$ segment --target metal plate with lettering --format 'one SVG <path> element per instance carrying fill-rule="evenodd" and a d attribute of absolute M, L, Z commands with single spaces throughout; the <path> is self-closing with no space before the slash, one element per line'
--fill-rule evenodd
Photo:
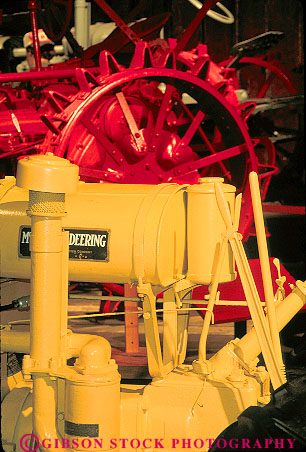
<path fill-rule="evenodd" d="M 91 438 L 100 436 L 99 435 L 99 424 L 79 424 L 75 423 L 65 420 L 65 433 L 71 436 L 82 437 L 87 437 Z"/>
<path fill-rule="evenodd" d="M 109 259 L 108 252 L 110 230 L 80 229 L 74 229 L 70 228 L 66 231 L 69 231 L 69 259 L 76 260 L 99 261 L 104 262 L 108 262 Z M 28 226 L 22 226 L 19 231 L 18 252 L 20 258 L 30 258 L 30 244 L 31 228 Z"/>

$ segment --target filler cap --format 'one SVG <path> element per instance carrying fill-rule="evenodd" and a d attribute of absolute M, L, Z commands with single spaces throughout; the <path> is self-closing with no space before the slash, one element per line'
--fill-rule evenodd
<path fill-rule="evenodd" d="M 16 184 L 19 187 L 34 191 L 54 193 L 72 193 L 77 191 L 78 175 L 79 170 L 78 166 L 71 163 L 68 160 L 55 156 L 51 153 L 47 153 L 44 155 L 35 155 L 19 160 L 17 169 Z"/>

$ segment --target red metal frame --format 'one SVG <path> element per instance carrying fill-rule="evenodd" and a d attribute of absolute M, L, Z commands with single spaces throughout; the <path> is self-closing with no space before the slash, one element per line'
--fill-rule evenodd
<path fill-rule="evenodd" d="M 38 35 L 38 31 L 37 16 L 38 6 L 36 0 L 30 0 L 28 6 L 30 12 L 33 40 L 34 55 L 36 68 L 37 71 L 41 71 L 42 68 L 41 59 L 40 47 Z"/>
<path fill-rule="evenodd" d="M 295 94 L 297 93 L 296 89 L 286 74 L 277 66 L 277 62 L 273 60 L 272 61 L 263 59 L 266 57 L 263 55 L 259 57 L 242 57 L 239 61 L 239 65 L 247 65 L 261 67 L 268 70 L 271 74 L 270 76 L 261 87 L 256 96 L 257 98 L 261 98 L 265 97 L 265 95 L 270 85 L 275 77 L 282 81 L 284 85 L 287 89 L 289 94 Z M 230 58 L 221 62 L 220 65 L 225 67 L 233 61 L 235 57 Z M 238 78 L 234 78 L 236 85 L 236 89 L 239 89 L 239 83 L 237 79 Z"/>

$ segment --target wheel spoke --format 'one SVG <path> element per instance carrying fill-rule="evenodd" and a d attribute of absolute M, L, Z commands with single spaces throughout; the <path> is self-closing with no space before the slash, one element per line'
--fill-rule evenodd
<path fill-rule="evenodd" d="M 85 116 L 81 121 L 82 123 L 95 138 L 99 143 L 106 151 L 119 166 L 120 164 L 119 157 L 119 153 L 116 147 L 98 128 L 89 118 Z"/>
<path fill-rule="evenodd" d="M 276 76 L 276 74 L 275 74 L 271 72 L 271 73 L 258 92 L 256 97 L 259 98 L 263 98 L 265 95 L 268 89 L 275 78 Z"/>
<path fill-rule="evenodd" d="M 167 85 L 166 88 L 159 111 L 157 116 L 154 131 L 151 140 L 149 144 L 149 148 L 152 152 L 153 151 L 157 148 L 157 145 L 159 141 L 160 133 L 162 130 L 166 117 L 167 114 L 170 110 L 171 99 L 175 89 L 172 85 Z"/>
<path fill-rule="evenodd" d="M 212 145 L 202 127 L 199 126 L 198 131 L 201 137 L 205 143 L 208 148 L 210 153 L 213 154 L 217 154 L 217 152 Z M 230 183 L 232 180 L 231 174 L 222 161 L 218 161 L 217 163 L 221 169 L 222 171 L 223 176 L 227 178 Z M 183 109 L 191 120 L 194 121 L 194 116 L 190 110 L 184 103 L 180 101 L 180 103 Z"/>
<path fill-rule="evenodd" d="M 202 111 L 198 111 L 196 115 L 190 125 L 182 139 L 180 141 L 178 145 L 178 147 L 184 146 L 188 145 L 195 134 L 198 131 L 199 127 L 205 116 L 203 112 Z"/>
<path fill-rule="evenodd" d="M 247 145 L 245 143 L 240 145 L 221 151 L 215 154 L 204 157 L 196 161 L 190 162 L 176 167 L 173 172 L 175 175 L 180 177 L 189 173 L 196 170 L 200 169 L 219 162 L 239 155 L 248 151 Z"/>

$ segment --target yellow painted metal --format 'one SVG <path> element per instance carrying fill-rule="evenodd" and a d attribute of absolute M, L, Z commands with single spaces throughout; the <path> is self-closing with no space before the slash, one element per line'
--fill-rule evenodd
<path fill-rule="evenodd" d="M 56 378 L 49 375 L 50 370 L 54 372 L 65 364 L 64 338 L 61 319 L 64 300 L 63 282 L 67 282 L 66 276 L 62 279 L 63 267 L 63 249 L 68 260 L 67 252 L 68 248 L 63 246 L 64 238 L 68 239 L 67 235 L 63 233 L 62 218 L 65 214 L 65 191 L 71 192 L 76 185 L 78 172 L 77 167 L 64 160 L 49 155 L 45 159 L 40 156 L 34 156 L 24 160 L 18 167 L 17 181 L 22 188 L 29 189 L 29 206 L 28 213 L 31 217 L 31 239 L 30 243 L 31 257 L 31 288 L 30 301 L 31 305 L 30 354 L 25 356 L 23 368 L 26 375 L 32 375 L 33 381 L 33 430 L 41 442 L 46 438 L 59 438 L 56 422 L 56 411 L 57 387 Z M 64 182 L 57 180 L 60 174 Z M 43 186 L 43 191 L 39 191 L 39 186 Z M 60 194 L 59 187 L 63 190 Z"/>
<path fill-rule="evenodd" d="M 258 176 L 256 172 L 251 172 L 249 175 L 249 179 L 254 217 L 260 262 L 264 290 L 267 309 L 267 315 L 271 338 L 275 354 L 277 357 L 281 369 L 284 369 L 284 365 L 282 357 L 280 341 L 276 321 L 274 297 L 270 267 L 265 228 L 259 186 Z"/>
<path fill-rule="evenodd" d="M 235 187 L 227 184 L 223 184 L 224 178 L 200 178 L 198 184 L 189 186 L 187 190 L 188 196 L 188 223 L 187 227 L 188 255 L 188 279 L 199 284 L 209 284 L 212 282 L 221 250 L 222 236 L 226 227 L 224 220 L 219 210 L 216 199 L 214 186 L 215 182 L 219 182 L 234 220 Z M 220 270 L 219 279 L 219 283 L 233 281 L 236 277 L 234 258 L 231 248 L 228 243 L 224 251 L 225 255 Z"/>
<path fill-rule="evenodd" d="M 67 169 L 67 179 L 75 177 L 75 172 L 68 170 L 70 164 L 56 161 L 50 156 L 22 164 L 18 180 L 30 190 L 29 208 L 32 229 L 31 246 L 31 322 L 30 355 L 24 357 L 23 371 L 26 380 L 17 384 L 4 401 L 7 411 L 3 418 L 3 437 L 8 450 L 22 451 L 19 441 L 22 435 L 34 431 L 41 443 L 40 450 L 58 451 L 59 447 L 68 452 L 89 450 L 94 441 L 102 441 L 98 448 L 104 451 L 165 450 L 208 450 L 211 441 L 248 406 L 268 401 L 269 376 L 264 368 L 256 366 L 256 358 L 262 349 L 275 387 L 281 380 L 262 310 L 237 231 L 239 197 L 234 210 L 235 199 L 232 188 L 226 189 L 220 180 L 210 181 L 191 189 L 167 183 L 157 188 L 100 184 L 80 184 L 76 195 L 71 195 L 65 206 L 65 195 L 55 192 L 56 178 Z M 111 358 L 110 344 L 102 336 L 76 335 L 67 329 L 67 290 L 68 269 L 70 275 L 101 282 L 104 269 L 106 281 L 136 281 L 138 296 L 142 299 L 149 368 L 154 381 L 146 386 L 121 385 L 116 363 Z M 201 359 L 191 366 L 181 364 L 185 356 L 188 320 L 182 309 L 188 305 L 191 288 L 204 280 L 212 285 L 208 308 L 212 307 L 217 298 L 217 287 L 220 280 L 234 279 L 234 256 L 238 267 L 255 326 L 243 339 L 231 341 L 207 362 L 202 348 Z M 63 227 L 111 229 L 110 262 L 96 263 L 68 261 L 68 233 L 62 231 Z M 1 207 L 4 218 L 2 225 L 11 226 L 8 241 L 16 240 L 20 225 L 25 225 L 27 191 L 13 187 L 10 180 L 2 186 L 3 195 Z M 291 295 L 275 306 L 277 326 L 280 330 L 305 303 L 306 284 L 299 281 Z M 161 348 L 156 313 L 156 295 L 162 287 L 166 288 L 164 303 L 165 315 L 163 354 Z M 194 217 L 196 209 L 205 210 L 207 201 L 210 206 L 208 215 L 219 215 L 217 233 L 210 236 L 211 224 L 203 235 L 206 218 L 201 212 L 201 220 L 194 225 L 190 216 Z M 27 259 L 16 258 L 16 250 L 10 253 L 3 243 L 5 269 L 10 258 L 22 262 L 16 273 L 29 272 Z M 6 331 L 4 335 L 6 349 L 12 347 L 11 341 L 16 340 L 16 347 L 21 347 L 20 340 L 28 347 L 28 336 Z M 47 181 L 31 185 L 31 174 L 36 175 L 38 165 Z M 132 213 L 122 228 L 120 207 Z M 18 407 L 19 413 L 11 423 L 12 402 Z M 191 209 L 186 217 L 186 191 L 191 200 Z M 65 181 L 61 187 L 65 190 L 73 190 L 74 183 Z M 74 366 L 67 366 L 66 359 L 72 356 L 78 357 Z M 33 394 L 27 389 L 19 392 L 29 384 L 29 377 L 33 383 Z M 203 254 L 205 238 L 213 243 Z M 189 251 L 190 242 L 198 249 L 198 254 Z M 214 256 L 206 266 L 198 258 L 204 259 Z M 63 217 L 67 205 L 69 213 Z"/>
<path fill-rule="evenodd" d="M 14 352 L 26 354 L 30 353 L 30 336 L 29 332 L 25 332 L 5 330 L 1 330 L 1 352 L 9 352 L 14 353 Z"/>
<path fill-rule="evenodd" d="M 132 452 L 131 442 L 133 438 L 142 441 L 147 438 L 151 439 L 154 452 L 154 441 L 160 439 L 165 451 L 170 451 L 174 440 L 177 451 L 188 447 L 183 438 L 193 442 L 198 438 L 215 438 L 222 429 L 235 420 L 237 415 L 249 405 L 256 405 L 258 401 L 264 402 L 263 397 L 267 392 L 267 376 L 264 370 L 255 367 L 254 360 L 261 350 L 254 328 L 241 340 L 232 341 L 209 360 L 209 372 L 205 375 L 195 372 L 191 366 L 180 366 L 163 379 L 157 379 L 149 386 L 121 385 L 120 438 L 127 438 L 124 450 Z M 297 286 L 289 296 L 275 308 L 279 328 L 283 327 L 291 318 L 305 304 L 306 284 L 298 281 Z M 82 374 L 77 375 L 70 370 L 70 376 L 68 371 L 60 379 L 77 382 L 73 392 L 79 395 L 73 399 L 73 403 L 80 401 L 78 408 L 73 408 L 73 414 L 81 409 L 80 416 L 87 417 L 84 395 L 87 389 L 81 395 L 82 387 Z M 74 335 L 69 333 L 70 339 L 74 338 L 75 355 L 80 349 L 89 354 L 89 369 L 92 352 L 84 345 L 92 340 L 90 335 Z M 22 434 L 29 431 L 28 418 L 21 416 L 16 422 L 18 426 L 16 430 L 19 436 L 14 435 L 17 452 L 22 452 L 17 443 Z M 104 348 L 102 339 L 99 363 L 108 361 L 109 347 Z M 10 418 L 4 409 L 3 429 L 5 441 L 8 439 L 7 431 Z M 100 398 L 96 397 L 103 409 L 109 405 L 114 406 L 113 399 L 104 403 L 105 393 Z M 11 394 L 15 394 L 16 404 L 22 395 L 13 391 L 8 396 L 6 407 L 10 406 Z M 24 405 L 32 407 L 31 394 Z M 44 390 L 44 403 L 46 407 L 52 402 L 46 400 L 47 396 Z M 106 390 L 106 386 L 97 389 L 96 395 L 101 391 Z M 202 450 L 207 450 L 209 443 L 205 443 Z M 50 380 L 47 387 L 52 386 L 54 380 Z M 57 408 L 57 418 L 61 413 L 61 409 Z M 92 400 L 92 393 L 87 403 Z M 86 356 L 83 364 L 88 361 Z M 87 376 L 89 382 L 91 376 Z M 117 444 L 115 440 L 111 444 Z"/>
<path fill-rule="evenodd" d="M 32 422 L 33 402 L 31 388 L 23 384 L 11 391 L 4 399 L 1 406 L 1 425 L 2 439 L 1 437 L 2 446 L 5 452 L 16 451 L 23 452 L 19 445 L 21 436 L 32 431 Z"/>
<path fill-rule="evenodd" d="M 20 371 L 15 374 L 7 377 L 7 381 L 9 389 L 11 390 L 17 386 L 22 380 L 23 382 L 23 375 L 21 371 Z"/>
<path fill-rule="evenodd" d="M 219 182 L 215 186 L 217 202 L 227 227 L 226 235 L 232 248 L 236 261 L 242 284 L 248 304 L 253 322 L 257 332 L 262 351 L 269 373 L 274 390 L 286 382 L 282 369 L 275 354 L 272 343 L 267 320 L 263 313 L 257 289 L 247 259 L 241 240 L 242 238 L 236 229 L 237 225 L 233 224 L 228 206 Z"/>
<path fill-rule="evenodd" d="M 66 395 L 65 418 L 82 425 L 96 421 L 95 411 L 91 412 L 87 408 L 88 400 L 95 399 L 93 406 L 100 410 L 102 448 L 97 450 L 110 450 L 110 443 L 113 450 L 130 452 L 135 451 L 137 442 L 147 445 L 147 449 L 154 451 L 160 451 L 158 444 L 162 445 L 165 452 L 176 450 L 186 450 L 187 444 L 183 441 L 185 437 L 190 443 L 189 449 L 194 450 L 194 441 L 198 438 L 202 438 L 205 442 L 199 450 L 207 450 L 209 444 L 205 439 L 213 440 L 221 430 L 234 421 L 241 411 L 251 405 L 256 405 L 262 394 L 262 385 L 255 376 L 252 377 L 240 374 L 230 379 L 216 379 L 212 377 L 204 378 L 193 371 L 192 366 L 183 365 L 178 367 L 163 379 L 156 379 L 150 384 L 146 386 L 128 385 L 121 385 L 120 400 L 120 428 L 119 435 L 115 430 L 116 418 L 107 418 L 107 411 L 110 402 L 113 409 L 118 394 L 112 385 L 106 386 L 73 384 L 70 380 L 66 380 Z M 88 448 L 89 440 L 93 445 L 96 438 L 67 435 L 58 442 L 63 445 L 62 440 L 76 441 L 81 445 L 84 439 L 84 448 L 80 447 L 73 450 L 96 450 Z M 49 384 L 44 389 L 42 397 L 46 408 L 51 402 L 51 395 L 50 386 L 54 385 L 53 381 L 40 380 Z M 18 431 L 22 432 L 27 427 L 21 417 L 18 422 Z M 51 435 L 52 440 L 44 442 L 53 450 L 52 446 L 55 442 Z M 25 401 L 30 406 L 33 402 L 31 393 Z M 19 438 L 15 437 L 17 452 L 21 452 L 18 442 Z M 115 445 L 122 446 L 116 449 Z M 50 431 L 50 435 L 56 434 Z"/>
<path fill-rule="evenodd" d="M 66 378 L 66 385 L 65 420 L 66 426 L 69 422 L 74 428 L 66 429 L 65 437 L 71 441 L 77 437 L 81 446 L 75 450 L 88 450 L 88 443 L 82 441 L 89 438 L 85 430 L 77 432 L 77 426 L 87 426 L 95 430 L 90 436 L 91 438 L 102 439 L 100 450 L 104 451 L 110 449 L 110 440 L 120 438 L 120 377 L 116 369 L 109 369 L 111 367 L 108 363 L 108 371 L 104 376 L 100 372 L 99 377 L 94 379 L 87 377 L 80 380 L 79 376 L 75 377 L 75 381 L 71 378 Z M 114 448 L 115 452 L 120 449 Z"/>
<path fill-rule="evenodd" d="M 275 307 L 278 332 L 282 329 L 306 303 L 306 282 L 297 281 L 295 287 L 290 295 L 289 295 Z M 246 363 L 253 360 L 261 351 L 260 344 L 258 338 L 258 334 L 253 327 L 239 342 L 236 348 L 235 353 Z"/>
<path fill-rule="evenodd" d="M 164 367 L 159 335 L 156 311 L 156 298 L 153 292 L 150 284 L 146 284 L 140 283 L 137 288 L 138 294 L 143 300 L 143 314 L 145 330 L 148 365 L 149 371 L 151 376 L 162 377 L 167 373 Z"/>
<path fill-rule="evenodd" d="M 56 451 L 56 445 L 44 444 L 44 440 L 62 440 L 57 423 L 57 400 L 61 399 L 58 389 L 57 377 L 66 379 L 65 426 L 65 435 L 69 436 L 69 425 L 74 431 L 82 423 L 95 425 L 98 429 L 93 436 L 99 436 L 102 428 L 105 435 L 119 435 L 119 401 L 120 379 L 116 365 L 110 358 L 111 353 L 109 344 L 104 338 L 92 338 L 83 345 L 79 357 L 72 370 L 66 367 L 67 351 L 67 318 L 68 296 L 67 290 L 68 278 L 68 232 L 63 231 L 62 218 L 65 214 L 65 193 L 58 193 L 58 189 L 72 191 L 76 185 L 77 172 L 75 166 L 64 160 L 47 155 L 46 159 L 31 157 L 18 167 L 17 179 L 22 186 L 30 190 L 28 213 L 31 217 L 31 226 L 32 230 L 30 246 L 31 254 L 31 316 L 30 355 L 25 355 L 23 369 L 26 378 L 33 377 L 33 429 L 41 444 L 41 450 Z M 43 177 L 42 187 L 47 192 L 39 191 L 39 181 L 32 179 L 38 177 L 38 166 Z M 95 395 L 101 396 L 107 403 L 108 409 L 101 408 L 100 398 Z M 58 176 L 64 177 L 64 182 L 58 184 Z M 84 450 L 82 444 L 74 450 Z M 68 446 L 65 450 L 73 450 Z M 108 447 L 101 450 L 109 450 Z"/>
<path fill-rule="evenodd" d="M 187 242 L 188 244 L 188 279 L 197 283 L 210 283 L 214 272 L 224 228 L 224 222 L 217 208 L 216 202 L 211 190 L 211 179 L 204 179 L 203 183 L 187 187 L 174 184 L 162 184 L 157 186 L 102 184 L 79 184 L 77 195 L 66 195 L 67 216 L 62 220 L 64 228 L 91 230 L 109 230 L 109 240 L 108 261 L 103 262 L 80 260 L 69 260 L 69 279 L 100 282 L 137 283 L 139 276 L 145 282 L 165 287 L 178 281 L 187 271 Z M 0 228 L 6 240 L 0 240 L 0 249 L 2 257 L 3 276 L 23 278 L 30 278 L 30 264 L 29 259 L 18 257 L 18 243 L 21 226 L 30 225 L 26 215 L 28 193 L 12 187 L 0 200 Z M 221 282 L 233 280 L 235 276 L 233 254 L 228 246 L 221 272 Z M 234 204 L 234 187 L 222 183 L 222 188 L 230 205 Z M 21 236 L 20 240 L 29 240 L 29 237 Z M 17 243 L 15 248 L 8 243 Z M 186 203 L 189 209 L 186 215 Z M 124 229 L 121 225 L 124 217 Z M 199 266 L 198 273 L 194 270 Z"/>
<path fill-rule="evenodd" d="M 175 184 L 162 184 L 157 190 L 155 186 L 137 185 L 97 184 L 79 184 L 77 195 L 66 195 L 67 216 L 63 220 L 64 228 L 91 230 L 109 230 L 109 240 L 108 261 L 104 262 L 80 260 L 69 260 L 69 279 L 98 282 L 135 283 L 144 271 L 144 280 L 164 287 L 177 281 L 178 275 L 186 274 L 186 195 L 183 188 Z M 0 200 L 0 250 L 2 258 L 3 276 L 23 278 L 30 278 L 30 260 L 18 257 L 18 243 L 20 227 L 31 224 L 26 216 L 28 192 L 12 187 Z M 16 243 L 14 248 L 9 243 Z M 124 228 L 121 222 L 124 218 Z"/>
<path fill-rule="evenodd" d="M 173 287 L 164 292 L 163 313 L 163 364 L 166 368 L 168 365 L 172 371 L 178 364 L 178 350 L 177 346 L 178 340 L 178 314 L 176 310 L 176 306 L 175 297 L 173 292 Z"/>
<path fill-rule="evenodd" d="M 228 238 L 227 233 L 223 230 L 221 243 L 216 264 L 216 268 L 213 276 L 211 285 L 209 287 L 209 297 L 207 305 L 207 311 L 204 319 L 203 326 L 200 339 L 199 348 L 199 361 L 206 361 L 206 345 L 209 327 L 212 319 L 213 310 L 214 306 L 218 301 L 219 297 L 218 286 L 220 282 L 221 276 L 221 270 L 225 260 L 226 256 L 226 252 L 230 244 Z M 239 223 L 241 202 L 242 194 L 239 194 L 235 200 L 234 217 L 234 227 L 237 231 Z M 217 186 L 223 187 L 216 181 L 219 185 Z"/>
<path fill-rule="evenodd" d="M 18 169 L 16 179 L 17 186 L 38 192 L 53 193 L 72 193 L 76 192 L 78 179 L 78 167 L 71 164 L 66 160 L 56 156 L 49 152 L 44 155 L 34 155 L 20 160 L 18 164 Z"/>

